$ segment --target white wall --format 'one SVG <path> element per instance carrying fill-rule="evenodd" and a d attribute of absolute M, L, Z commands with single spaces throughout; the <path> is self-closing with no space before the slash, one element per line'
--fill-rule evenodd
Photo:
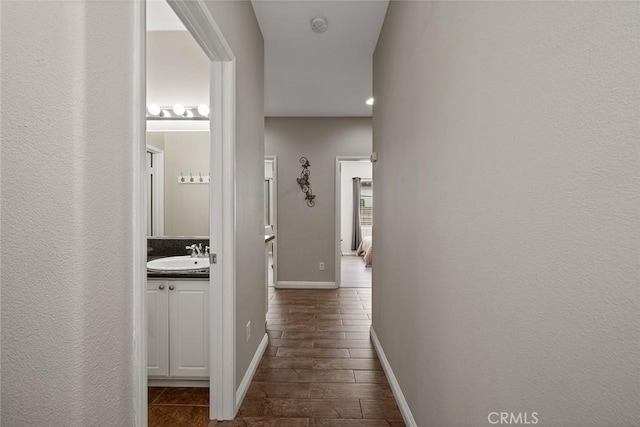
<path fill-rule="evenodd" d="M 207 1 L 207 5 L 236 57 L 236 219 L 236 381 L 239 385 L 265 333 L 265 291 L 265 252 L 263 219 L 264 175 L 264 46 L 262 36 L 251 3 L 247 1 Z M 251 339 L 247 342 L 245 338 L 245 326 L 249 320 L 252 324 Z"/>
<path fill-rule="evenodd" d="M 372 179 L 372 165 L 369 161 L 364 162 L 354 161 L 341 161 L 342 168 L 341 173 L 341 220 L 341 249 L 343 254 L 351 254 L 356 252 L 351 249 L 351 244 L 353 228 L 353 183 L 352 179 L 356 177 Z M 370 225 L 361 227 L 363 236 L 370 236 L 372 231 Z"/>
<path fill-rule="evenodd" d="M 271 117 L 266 119 L 265 145 L 267 154 L 278 156 L 278 190 L 277 282 L 335 282 L 336 223 L 335 156 L 369 156 L 371 152 L 371 118 L 279 118 Z M 311 165 L 310 181 L 316 202 L 314 207 L 307 207 L 304 195 L 296 181 L 302 171 L 299 158 L 306 155 Z M 319 271 L 319 262 L 325 262 L 325 271 Z"/>
<path fill-rule="evenodd" d="M 391 2 L 374 58 L 374 149 L 380 157 L 374 166 L 375 242 L 374 265 L 385 265 L 373 276 L 373 325 L 419 426 L 487 426 L 490 411 L 538 412 L 541 426 L 640 426 L 640 261 L 640 91 L 640 3 L 613 2 Z"/>
<path fill-rule="evenodd" d="M 67 2 L 30 1 L 24 2 L 1 2 L 2 145 L 1 268 L 2 296 L 1 423 L 6 426 L 133 426 L 133 268 L 132 153 L 134 141 L 132 119 L 134 63 L 133 44 L 134 6 L 131 1 Z"/>

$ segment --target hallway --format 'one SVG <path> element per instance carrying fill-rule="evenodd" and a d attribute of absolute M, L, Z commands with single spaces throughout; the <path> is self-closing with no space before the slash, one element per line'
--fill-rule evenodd
<path fill-rule="evenodd" d="M 281 419 L 273 425 L 304 426 L 404 426 L 402 418 L 369 338 L 371 307 L 371 289 L 344 289 L 336 290 L 271 290 L 268 318 L 269 345 L 238 415 L 239 419 L 246 417 L 265 417 L 261 419 Z"/>
<path fill-rule="evenodd" d="M 371 289 L 342 289 L 338 290 L 271 290 L 267 319 L 269 338 L 269 346 L 238 415 L 240 417 L 266 417 L 270 419 L 282 418 L 277 425 L 300 426 L 400 426 L 404 424 L 388 384 L 369 339 L 371 308 Z"/>
<path fill-rule="evenodd" d="M 371 289 L 344 288 L 337 290 L 279 290 L 270 288 L 269 312 L 267 316 L 269 343 L 249 390 L 235 420 L 217 423 L 208 421 L 208 389 L 168 388 L 150 388 L 149 405 L 149 427 L 229 426 L 233 427 L 266 426 L 299 427 L 328 426 L 399 427 L 405 425 L 369 338 L 371 307 Z"/>

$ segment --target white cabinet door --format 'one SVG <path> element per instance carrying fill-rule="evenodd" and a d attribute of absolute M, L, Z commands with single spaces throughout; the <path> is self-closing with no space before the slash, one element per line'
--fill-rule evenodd
<path fill-rule="evenodd" d="M 169 286 L 166 281 L 153 281 L 149 280 L 147 286 L 147 367 L 149 376 L 169 376 L 169 317 L 168 302 Z"/>
<path fill-rule="evenodd" d="M 170 329 L 169 333 L 170 347 L 170 376 L 175 377 L 202 378 L 209 378 L 209 314 L 208 281 L 181 281 L 179 282 L 170 282 L 169 299 L 169 307 Z"/>

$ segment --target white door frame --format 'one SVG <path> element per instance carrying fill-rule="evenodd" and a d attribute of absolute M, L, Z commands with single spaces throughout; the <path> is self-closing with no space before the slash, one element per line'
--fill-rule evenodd
<path fill-rule="evenodd" d="M 273 235 L 277 237 L 272 241 L 273 245 L 273 284 L 275 285 L 277 282 L 277 251 L 278 229 L 277 221 L 278 217 L 277 210 L 277 197 L 278 193 L 277 178 L 277 156 L 271 155 L 266 155 L 264 160 L 271 161 L 273 166 L 272 171 L 273 175 L 272 182 L 272 195 L 271 193 L 272 201 L 272 219 Z"/>
<path fill-rule="evenodd" d="M 155 147 L 150 145 L 146 145 L 146 151 L 152 153 L 156 159 L 153 166 L 154 174 L 154 182 L 152 199 L 153 201 L 153 226 L 154 236 L 164 236 L 164 151 Z"/>
<path fill-rule="evenodd" d="M 218 263 L 210 267 L 210 364 L 211 368 L 210 389 L 210 419 L 225 420 L 233 419 L 237 410 L 235 397 L 235 165 L 235 56 L 203 0 L 166 0 L 211 61 L 210 108 L 210 136 L 211 140 L 210 161 L 211 178 L 210 187 L 210 212 L 219 212 L 222 206 L 222 215 L 210 215 L 210 241 L 211 253 L 217 254 Z M 139 0 L 134 3 L 135 12 L 134 117 L 134 133 L 137 141 L 133 148 L 134 190 L 134 335 L 135 409 L 136 426 L 147 426 L 146 320 L 146 195 L 145 191 L 146 163 L 146 0 Z"/>
<path fill-rule="evenodd" d="M 335 165 L 335 192 L 336 196 L 335 203 L 335 266 L 336 275 L 335 279 L 336 287 L 340 287 L 341 283 L 341 170 L 340 163 L 344 161 L 349 161 L 370 160 L 369 156 L 336 156 Z"/>

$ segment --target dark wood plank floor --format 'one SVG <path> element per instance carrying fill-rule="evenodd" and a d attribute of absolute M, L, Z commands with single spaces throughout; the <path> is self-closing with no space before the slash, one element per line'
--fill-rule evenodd
<path fill-rule="evenodd" d="M 371 307 L 371 289 L 342 288 L 338 290 L 271 290 L 268 318 L 269 344 L 235 421 L 208 424 L 212 426 L 262 426 L 266 427 L 287 426 L 355 426 L 373 427 L 384 426 L 404 426 L 402 418 L 369 338 Z M 207 426 L 206 415 L 208 407 L 195 404 L 208 401 L 208 389 L 204 392 L 191 389 L 150 389 L 149 426 Z M 202 399 L 201 393 L 206 393 L 207 399 Z"/>

